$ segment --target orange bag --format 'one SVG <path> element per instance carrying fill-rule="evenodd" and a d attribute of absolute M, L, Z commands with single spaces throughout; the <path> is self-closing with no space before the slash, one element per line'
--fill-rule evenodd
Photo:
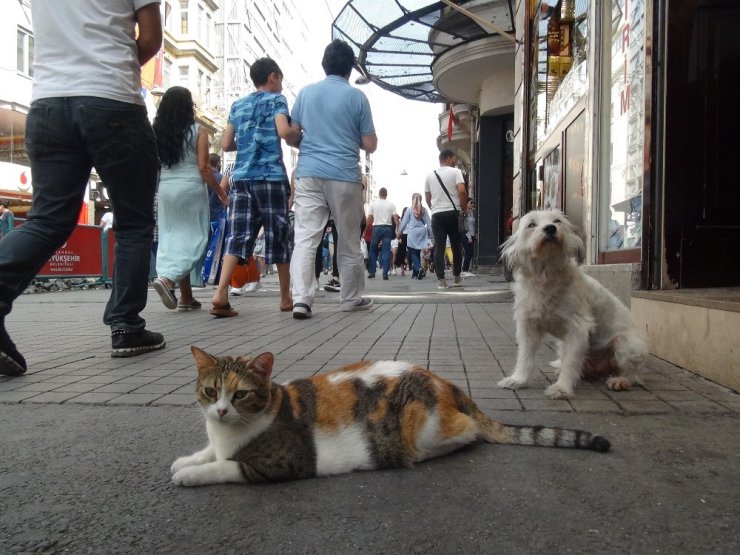
<path fill-rule="evenodd" d="M 260 281 L 260 273 L 255 258 L 251 256 L 248 259 L 246 264 L 241 264 L 237 265 L 231 278 L 231 286 L 235 288 L 241 288 L 246 284 Z"/>

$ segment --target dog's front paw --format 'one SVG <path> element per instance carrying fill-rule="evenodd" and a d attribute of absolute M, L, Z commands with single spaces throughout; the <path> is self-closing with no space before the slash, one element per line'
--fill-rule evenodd
<path fill-rule="evenodd" d="M 545 395 L 554 400 L 558 400 L 569 399 L 574 396 L 574 392 L 562 386 L 561 384 L 555 383 L 546 388 Z"/>
<path fill-rule="evenodd" d="M 615 391 L 619 391 L 630 390 L 634 382 L 628 378 L 621 376 L 612 376 L 606 379 L 606 384 L 608 388 Z"/>
<path fill-rule="evenodd" d="M 559 369 L 561 368 L 561 359 L 559 358 L 549 362 L 549 365 L 554 368 Z"/>
<path fill-rule="evenodd" d="M 174 474 L 185 467 L 192 466 L 195 464 L 192 460 L 192 457 L 188 456 L 180 457 L 174 461 L 170 468 L 171 473 Z"/>
<path fill-rule="evenodd" d="M 501 388 L 512 389 L 512 390 L 521 388 L 526 387 L 526 380 L 522 380 L 513 376 L 503 378 L 503 379 L 499 381 L 497 385 Z"/>

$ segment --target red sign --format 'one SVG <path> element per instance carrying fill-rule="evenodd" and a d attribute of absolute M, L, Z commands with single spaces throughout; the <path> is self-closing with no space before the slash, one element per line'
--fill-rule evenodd
<path fill-rule="evenodd" d="M 94 277 L 101 276 L 103 271 L 102 264 L 101 238 L 102 228 L 88 225 L 77 225 L 65 244 L 57 250 L 39 272 L 37 277 L 69 277 L 73 276 L 86 277 Z"/>

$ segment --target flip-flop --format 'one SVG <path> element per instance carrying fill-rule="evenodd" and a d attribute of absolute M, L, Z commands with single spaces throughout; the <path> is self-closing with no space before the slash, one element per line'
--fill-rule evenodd
<path fill-rule="evenodd" d="M 177 299 L 174 290 L 169 288 L 162 278 L 157 278 L 153 281 L 152 286 L 159 296 L 164 306 L 169 309 L 172 310 L 177 308 Z"/>
<path fill-rule="evenodd" d="M 233 309 L 230 304 L 222 305 L 216 305 L 214 304 L 212 309 L 208 312 L 217 318 L 223 318 L 234 317 L 238 315 L 238 312 Z"/>
<path fill-rule="evenodd" d="M 184 304 L 178 303 L 177 307 L 178 311 L 188 311 L 201 309 L 202 305 L 199 301 L 195 300 L 192 301 L 192 302 L 188 304 Z"/>

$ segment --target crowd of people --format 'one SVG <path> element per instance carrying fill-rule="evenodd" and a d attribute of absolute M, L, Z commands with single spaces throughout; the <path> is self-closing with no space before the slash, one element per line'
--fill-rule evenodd
<path fill-rule="evenodd" d="M 291 110 L 282 92 L 283 73 L 274 59 L 262 58 L 253 63 L 249 74 L 257 91 L 233 102 L 222 140 L 223 151 L 236 153 L 234 166 L 220 174 L 220 158 L 209 153 L 208 134 L 196 119 L 192 94 L 184 87 L 170 87 L 163 96 L 152 126 L 149 122 L 140 89 L 140 69 L 160 48 L 163 36 L 158 0 L 109 0 L 104 7 L 90 1 L 63 7 L 52 0 L 36 0 L 32 6 L 37 39 L 32 104 L 27 120 L 26 144 L 34 179 L 33 203 L 25 224 L 0 239 L 0 375 L 18 375 L 26 372 L 26 362 L 6 331 L 5 320 L 15 300 L 74 228 L 91 169 L 95 167 L 109 192 L 113 213 L 110 225 L 116 237 L 114 279 L 103 322 L 111 328 L 112 357 L 130 357 L 165 347 L 163 334 L 148 330 L 141 314 L 146 304 L 148 280 L 168 309 L 193 310 L 202 306 L 193 296 L 193 277 L 202 266 L 214 218 L 227 218 L 219 278 L 211 300 L 210 314 L 218 318 L 238 316 L 229 303 L 229 289 L 236 270 L 254 255 L 258 239 L 265 265 L 277 267 L 280 289 L 279 309 L 300 320 L 311 318 L 320 272 L 329 269 L 323 238 L 332 244 L 332 277 L 325 289 L 338 292 L 342 311 L 367 310 L 374 302 L 364 296 L 365 277 L 374 278 L 378 260 L 385 280 L 407 256 L 412 278 L 423 279 L 427 267 L 433 267 L 441 287 L 445 287 L 445 246 L 449 240 L 454 285 L 462 284 L 463 246 L 459 225 L 468 206 L 465 185 L 452 153 L 442 152 L 441 165 L 425 183 L 426 208 L 419 193 L 400 218 L 385 189 L 365 216 L 359 151 L 374 152 L 378 143 L 368 97 L 348 82 L 356 59 L 348 43 L 336 39 L 325 48 L 322 63 L 326 78 L 301 89 Z M 281 141 L 299 149 L 296 168 L 289 179 L 282 157 Z M 56 45 L 85 43 L 85 49 L 72 53 Z M 150 259 L 156 244 L 156 278 L 150 275 Z M 364 262 L 363 239 L 369 242 Z"/>

